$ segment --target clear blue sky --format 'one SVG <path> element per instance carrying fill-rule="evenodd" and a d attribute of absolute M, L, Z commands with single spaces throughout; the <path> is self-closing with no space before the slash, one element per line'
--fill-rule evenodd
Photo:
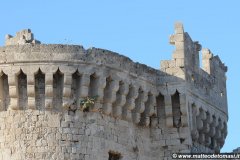
<path fill-rule="evenodd" d="M 36 38 L 42 41 L 42 43 L 57 43 L 80 44 L 87 48 L 92 47 L 105 48 L 120 53 L 129 57 L 133 60 L 150 66 L 159 69 L 160 64 L 160 60 L 171 59 L 171 55 L 174 48 L 168 43 L 169 35 L 174 32 L 173 26 L 176 21 L 180 21 L 184 23 L 185 30 L 191 35 L 192 39 L 200 42 L 204 48 L 210 48 L 213 53 L 219 55 L 222 61 L 225 62 L 229 69 L 227 75 L 229 117 L 228 128 L 228 136 L 222 151 L 230 151 L 240 146 L 240 110 L 238 101 L 240 98 L 240 78 L 238 69 L 240 69 L 239 41 L 240 35 L 240 23 L 239 19 L 240 11 L 240 0 L 231 0 L 227 1 L 221 0 L 217 1 L 203 0 L 199 1 L 185 0 L 159 1 L 161 0 L 123 0 L 119 1 L 107 0 L 70 0 L 66 1 L 60 0 L 41 0 L 37 1 L 23 0 L 19 1 L 15 0 L 0 1 L 0 45 L 4 45 L 4 38 L 5 34 L 10 34 L 15 35 L 15 32 L 25 28 L 31 28 L 34 33 Z"/>

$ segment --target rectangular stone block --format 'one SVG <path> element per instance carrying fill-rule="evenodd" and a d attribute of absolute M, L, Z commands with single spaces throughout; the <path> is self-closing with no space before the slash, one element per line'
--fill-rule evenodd
<path fill-rule="evenodd" d="M 15 86 L 16 84 L 16 76 L 14 75 L 9 75 L 8 78 L 8 82 L 9 86 Z"/>
<path fill-rule="evenodd" d="M 172 106 L 171 95 L 164 95 L 165 106 L 168 106 L 165 108 L 170 108 Z"/>
<path fill-rule="evenodd" d="M 9 93 L 10 97 L 15 98 L 19 97 L 17 95 L 17 90 L 16 86 L 9 86 Z"/>
<path fill-rule="evenodd" d="M 83 98 L 88 96 L 88 92 L 89 90 L 88 86 L 81 86 L 80 89 L 79 93 L 80 92 L 79 94 L 81 98 L 82 97 Z"/>
<path fill-rule="evenodd" d="M 166 117 L 166 126 L 169 127 L 173 127 L 173 118 L 171 117 Z"/>
<path fill-rule="evenodd" d="M 30 97 L 35 97 L 35 86 L 33 85 L 28 85 L 27 88 L 27 95 Z"/>
<path fill-rule="evenodd" d="M 45 93 L 46 97 L 52 97 L 53 95 L 53 86 L 51 85 L 46 85 L 45 88 Z"/>
<path fill-rule="evenodd" d="M 169 60 L 169 68 L 174 68 L 175 66 L 175 60 L 171 60 L 170 62 Z"/>
<path fill-rule="evenodd" d="M 48 85 L 52 85 L 53 83 L 53 74 L 45 74 L 45 84 Z"/>
<path fill-rule="evenodd" d="M 48 126 L 51 127 L 60 127 L 60 118 L 58 114 L 54 114 L 56 115 L 52 114 L 48 116 L 49 120 L 48 121 Z"/>
<path fill-rule="evenodd" d="M 183 25 L 180 23 L 176 23 L 175 26 L 175 33 L 178 34 L 183 34 L 184 32 Z"/>
<path fill-rule="evenodd" d="M 165 111 L 165 115 L 168 116 L 172 116 L 172 106 L 166 106 Z"/>
<path fill-rule="evenodd" d="M 175 34 L 174 37 L 175 42 L 183 42 L 184 40 L 184 34 Z"/>
<path fill-rule="evenodd" d="M 184 67 L 185 66 L 184 61 L 184 59 L 176 59 L 176 67 Z"/>
<path fill-rule="evenodd" d="M 172 56 L 173 59 L 184 59 L 185 58 L 184 51 L 182 50 L 180 51 L 174 51 L 173 55 Z"/>
<path fill-rule="evenodd" d="M 166 72 L 171 75 L 176 75 L 178 73 L 179 69 L 180 68 L 172 67 L 174 68 L 170 68 L 166 69 Z"/>
<path fill-rule="evenodd" d="M 184 50 L 185 46 L 185 43 L 183 42 L 175 42 L 176 51 L 177 50 Z M 183 53 L 184 53 L 184 52 L 183 51 Z"/>
<path fill-rule="evenodd" d="M 35 98 L 33 97 L 28 97 L 28 108 L 35 109 L 36 107 Z"/>
<path fill-rule="evenodd" d="M 180 144 L 180 140 L 178 139 L 170 139 L 166 140 L 166 145 L 173 146 L 181 145 Z"/>
<path fill-rule="evenodd" d="M 71 85 L 64 85 L 63 92 L 63 97 L 70 97 L 71 95 Z"/>
<path fill-rule="evenodd" d="M 185 116 L 181 116 L 181 122 L 184 127 L 189 126 L 189 123 L 187 115 L 183 115 Z"/>
<path fill-rule="evenodd" d="M 169 68 L 169 64 L 168 60 L 164 60 L 160 62 L 161 68 Z"/>
<path fill-rule="evenodd" d="M 68 74 L 66 75 L 64 75 L 64 85 L 71 85 L 72 83 L 72 75 Z"/>
<path fill-rule="evenodd" d="M 19 109 L 18 104 L 18 99 L 16 98 L 10 98 L 10 105 L 8 106 L 12 107 L 10 108 L 14 110 Z"/>

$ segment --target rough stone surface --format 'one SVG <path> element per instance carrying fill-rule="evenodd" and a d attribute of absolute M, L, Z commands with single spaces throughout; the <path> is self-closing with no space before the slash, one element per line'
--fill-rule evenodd
<path fill-rule="evenodd" d="M 8 45 L 23 45 L 28 43 L 33 44 L 40 44 L 40 41 L 34 39 L 34 38 L 33 34 L 32 34 L 30 29 L 26 29 L 16 33 L 16 36 L 14 37 L 11 35 L 6 35 L 5 38 L 5 43 L 6 47 Z"/>
<path fill-rule="evenodd" d="M 142 64 L 136 63 L 126 57 L 107 50 L 94 48 L 86 50 L 82 46 L 72 45 L 51 45 L 41 44 L 35 40 L 30 30 L 24 30 L 17 33 L 16 37 L 6 36 L 6 45 L 0 48 L 0 160 L 54 159 L 59 160 L 104 160 L 108 159 L 135 160 L 156 160 L 171 159 L 172 153 L 215 153 L 219 152 L 224 143 L 227 132 L 227 126 L 228 114 L 227 109 L 226 74 L 227 68 L 221 61 L 218 56 L 214 56 L 210 49 L 203 49 L 199 43 L 191 39 L 189 35 L 185 32 L 181 23 L 175 23 L 175 34 L 170 37 L 170 43 L 176 47 L 171 60 L 162 61 L 160 71 Z M 82 100 L 95 97 L 93 104 L 83 112 Z M 202 59 L 203 69 L 199 65 L 199 53 L 202 49 Z"/>

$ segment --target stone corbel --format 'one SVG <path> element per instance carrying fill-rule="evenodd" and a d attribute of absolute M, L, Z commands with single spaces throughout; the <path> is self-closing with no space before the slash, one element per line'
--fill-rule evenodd
<path fill-rule="evenodd" d="M 52 102 L 53 104 L 53 72 L 46 72 L 45 75 L 45 106 L 46 110 L 51 110 L 53 106 Z"/>
<path fill-rule="evenodd" d="M 13 72 L 12 74 L 8 74 L 9 91 L 10 101 L 10 109 L 15 110 L 19 109 L 18 104 L 18 100 L 17 85 L 17 78 L 15 74 Z"/>
<path fill-rule="evenodd" d="M 129 84 L 121 82 L 119 82 L 119 90 L 117 92 L 116 96 L 117 96 L 116 100 L 113 105 L 113 110 L 112 112 L 114 117 L 119 118 L 122 116 L 123 106 L 125 105 L 126 101 L 126 97 L 129 91 Z"/>
<path fill-rule="evenodd" d="M 28 104 L 28 108 L 32 109 L 36 109 L 35 98 L 35 79 L 33 71 L 32 73 L 27 73 L 27 88 Z"/>
<path fill-rule="evenodd" d="M 122 114 L 123 119 L 127 120 L 128 121 L 132 121 L 132 111 L 135 107 L 135 100 L 138 96 L 138 88 L 136 86 L 130 85 L 129 87 L 129 91 L 126 98 L 126 102 L 123 108 L 123 116 Z"/>
<path fill-rule="evenodd" d="M 145 102 L 147 101 L 148 95 L 147 93 L 142 90 L 139 90 L 138 96 L 136 100 L 136 107 L 135 107 L 133 111 L 132 109 L 132 114 L 133 122 L 137 124 L 140 122 L 141 117 L 141 113 L 143 113 L 145 109 Z"/>
<path fill-rule="evenodd" d="M 112 104 L 115 102 L 116 98 L 116 92 L 118 91 L 119 87 L 119 81 L 115 80 L 111 80 L 108 82 L 106 82 L 110 84 L 108 84 L 108 88 L 105 88 L 104 92 L 105 91 L 103 99 L 103 113 L 107 114 L 107 115 L 111 114 L 113 109 L 112 108 Z"/>
<path fill-rule="evenodd" d="M 71 100 L 71 90 L 72 78 L 72 74 L 68 72 L 63 72 L 64 76 L 63 81 L 63 103 L 62 105 L 63 109 L 67 109 L 73 104 L 73 100 Z"/>
<path fill-rule="evenodd" d="M 99 109 L 102 109 L 102 106 L 104 94 L 104 89 L 106 86 L 106 77 L 103 77 L 99 75 L 98 77 L 97 75 L 98 79 L 96 86 L 97 84 L 96 92 L 95 90 L 96 94 L 95 96 L 97 96 L 96 100 L 92 109 L 91 107 L 92 112 L 93 111 L 99 111 Z"/>

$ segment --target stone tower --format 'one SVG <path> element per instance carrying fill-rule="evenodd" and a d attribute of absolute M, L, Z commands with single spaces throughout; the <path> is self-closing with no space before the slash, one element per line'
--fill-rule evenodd
<path fill-rule="evenodd" d="M 175 29 L 175 34 L 170 37 L 170 43 L 176 47 L 171 60 L 162 61 L 160 71 L 142 64 L 136 63 L 126 57 L 110 51 L 96 48 L 85 49 L 81 46 L 73 45 L 62 45 L 42 44 L 34 38 L 30 30 L 23 30 L 14 37 L 7 35 L 5 46 L 0 47 L 0 156 L 0 160 L 54 159 L 60 160 L 156 160 L 171 159 L 172 153 L 182 153 L 219 152 L 224 143 L 227 132 L 227 122 L 228 118 L 227 105 L 226 79 L 225 75 L 227 68 L 221 61 L 218 56 L 214 56 L 209 49 L 202 49 L 199 43 L 192 40 L 188 34 L 184 32 L 182 24 L 176 22 Z M 199 64 L 199 53 L 202 50 L 202 69 Z M 87 104 L 89 98 L 92 102 L 83 110 L 83 106 Z"/>

